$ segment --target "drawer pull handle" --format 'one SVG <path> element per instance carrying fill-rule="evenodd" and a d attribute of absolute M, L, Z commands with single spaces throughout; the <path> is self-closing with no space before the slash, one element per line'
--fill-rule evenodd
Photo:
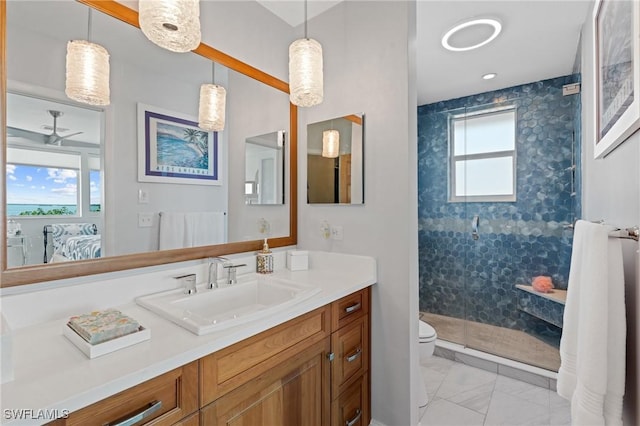
<path fill-rule="evenodd" d="M 346 426 L 352 426 L 356 424 L 360 419 L 362 414 L 362 412 L 359 408 L 358 410 L 357 408 L 355 417 L 351 420 L 346 421 Z"/>
<path fill-rule="evenodd" d="M 147 407 L 137 411 L 127 418 L 117 420 L 113 423 L 106 424 L 108 426 L 131 426 L 149 417 L 156 412 L 162 408 L 162 401 L 155 401 L 150 403 Z"/>
<path fill-rule="evenodd" d="M 347 362 L 351 363 L 361 356 L 362 352 L 362 348 L 358 348 L 355 353 L 350 356 L 346 357 Z"/>
<path fill-rule="evenodd" d="M 360 309 L 361 307 L 361 303 L 357 302 L 359 303 L 357 303 L 346 308 L 345 309 L 345 313 L 349 313 L 348 314 Z"/>

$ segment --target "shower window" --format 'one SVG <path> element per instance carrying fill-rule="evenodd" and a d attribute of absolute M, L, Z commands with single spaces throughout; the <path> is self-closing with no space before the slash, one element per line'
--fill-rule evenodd
<path fill-rule="evenodd" d="M 509 106 L 449 116 L 450 173 L 450 202 L 488 201 L 493 202 L 511 202 L 516 200 L 515 185 L 515 147 L 516 113 L 515 107 Z"/>

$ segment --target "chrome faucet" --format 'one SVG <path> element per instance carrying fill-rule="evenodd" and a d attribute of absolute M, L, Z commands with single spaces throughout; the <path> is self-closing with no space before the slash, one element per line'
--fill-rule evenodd
<path fill-rule="evenodd" d="M 184 293 L 189 295 L 197 293 L 196 284 L 196 274 L 188 274 L 181 276 L 175 277 L 180 283 L 180 284 L 184 286 Z"/>
<path fill-rule="evenodd" d="M 217 267 L 218 263 L 226 263 L 230 261 L 226 258 L 222 257 L 213 257 L 209 259 L 208 274 L 207 289 L 214 289 L 218 288 L 217 279 L 218 279 L 217 274 Z"/>
<path fill-rule="evenodd" d="M 228 270 L 227 283 L 229 285 L 231 285 L 237 283 L 236 271 L 238 267 L 242 267 L 247 265 L 245 264 L 235 264 L 237 265 L 230 264 L 226 264 L 222 266 Z"/>

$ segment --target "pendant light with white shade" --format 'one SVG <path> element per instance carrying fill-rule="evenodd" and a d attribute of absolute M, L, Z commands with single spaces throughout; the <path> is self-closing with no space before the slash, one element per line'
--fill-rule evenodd
<path fill-rule="evenodd" d="M 316 40 L 307 38 L 307 0 L 305 0 L 304 5 L 305 16 L 304 29 L 304 38 L 294 41 L 289 47 L 289 69 L 290 101 L 295 105 L 302 107 L 308 107 L 320 104 L 323 100 L 323 67 L 322 46 Z"/>
<path fill-rule="evenodd" d="M 72 100 L 93 105 L 109 105 L 110 97 L 109 76 L 110 72 L 109 61 L 109 54 L 105 48 L 90 41 L 91 37 L 92 9 L 89 9 L 87 40 L 73 40 L 68 42 L 66 58 L 66 75 L 65 94 Z"/>
<path fill-rule="evenodd" d="M 215 84 L 215 63 L 212 62 L 212 84 L 202 84 L 200 90 L 199 113 L 199 122 L 198 126 L 203 129 L 209 131 L 223 131 L 225 124 L 225 114 L 226 92 L 225 88 L 219 85 Z"/>
<path fill-rule="evenodd" d="M 139 22 L 141 30 L 148 39 L 158 46 L 174 52 L 186 52 L 196 49 L 201 42 L 200 15 L 199 0 L 139 0 Z"/>
<path fill-rule="evenodd" d="M 322 157 L 329 158 L 337 158 L 339 155 L 339 131 L 334 129 L 333 128 L 333 119 L 331 122 L 331 128 L 333 129 L 323 131 L 323 140 Z"/>

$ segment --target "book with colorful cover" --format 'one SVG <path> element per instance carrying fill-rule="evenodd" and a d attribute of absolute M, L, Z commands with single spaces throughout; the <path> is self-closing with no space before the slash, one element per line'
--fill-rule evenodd
<path fill-rule="evenodd" d="M 140 325 L 137 321 L 115 309 L 108 309 L 101 311 L 94 311 L 90 313 L 71 317 L 67 325 L 90 344 L 97 344 L 136 332 L 140 329 Z"/>

